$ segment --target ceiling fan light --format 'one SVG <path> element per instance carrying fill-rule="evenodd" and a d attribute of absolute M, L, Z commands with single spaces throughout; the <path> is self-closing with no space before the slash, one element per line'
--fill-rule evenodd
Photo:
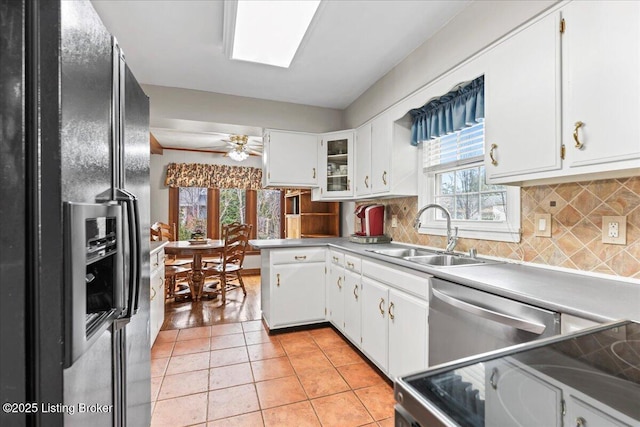
<path fill-rule="evenodd" d="M 243 149 L 235 149 L 229 152 L 229 156 L 232 160 L 240 162 L 246 160 L 249 156 L 249 154 Z"/>

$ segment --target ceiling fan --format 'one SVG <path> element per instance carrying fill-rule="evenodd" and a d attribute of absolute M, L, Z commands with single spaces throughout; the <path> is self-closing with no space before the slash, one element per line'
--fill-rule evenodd
<path fill-rule="evenodd" d="M 263 152 L 262 138 L 258 137 L 250 137 L 246 135 L 230 135 L 228 139 L 222 139 L 221 141 L 228 143 L 228 150 L 225 155 L 236 161 L 240 162 L 248 158 L 250 154 L 261 156 Z"/>

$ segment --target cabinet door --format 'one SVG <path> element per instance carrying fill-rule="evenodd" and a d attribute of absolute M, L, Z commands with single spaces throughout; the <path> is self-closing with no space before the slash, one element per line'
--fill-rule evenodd
<path fill-rule="evenodd" d="M 353 188 L 354 160 L 354 131 L 347 131 L 345 132 L 337 132 L 321 135 L 320 140 L 320 175 L 321 199 L 331 199 L 352 197 L 354 193 Z"/>
<path fill-rule="evenodd" d="M 270 282 L 272 291 L 271 303 L 272 319 L 271 327 L 309 323 L 324 320 L 325 298 L 324 270 L 325 266 L 324 262 L 311 262 L 307 263 L 274 265 L 272 269 Z"/>
<path fill-rule="evenodd" d="M 360 305 L 361 283 L 361 277 L 359 273 L 345 270 L 344 291 L 344 333 L 352 342 L 359 346 L 361 333 L 361 310 Z"/>
<path fill-rule="evenodd" d="M 485 426 L 507 426 L 516 425 L 525 427 L 554 426 L 562 427 L 562 390 L 542 380 L 532 373 L 514 364 L 500 360 L 485 362 Z"/>
<path fill-rule="evenodd" d="M 564 111 L 563 122 L 563 139 L 566 145 L 568 165 L 573 168 L 598 164 L 609 164 L 620 161 L 640 160 L 640 101 L 640 3 L 636 1 L 588 1 L 570 3 L 560 11 L 566 22 L 566 29 L 563 35 Z M 576 148 L 573 135 L 577 121 L 584 123 L 577 132 L 582 148 Z M 639 167 L 640 163 L 635 162 L 635 167 Z"/>
<path fill-rule="evenodd" d="M 388 366 L 387 350 L 388 348 L 388 332 L 387 311 L 389 294 L 388 287 L 366 277 L 362 277 L 361 308 L 361 339 L 361 347 L 364 353 L 386 373 Z"/>
<path fill-rule="evenodd" d="M 389 318 L 389 375 L 393 378 L 428 368 L 428 353 L 427 349 L 428 341 L 428 303 L 400 292 L 390 289 L 389 294 L 389 306 L 387 311 Z"/>
<path fill-rule="evenodd" d="M 263 172 L 266 184 L 271 186 L 276 185 L 282 185 L 300 187 L 315 187 L 318 183 L 317 135 L 292 132 L 276 131 L 272 130 L 265 133 L 265 153 L 263 157 Z"/>
<path fill-rule="evenodd" d="M 150 278 L 150 310 L 149 314 L 150 330 L 150 344 L 153 345 L 164 319 L 164 268 L 162 269 L 156 269 L 152 274 Z"/>
<path fill-rule="evenodd" d="M 384 114 L 374 119 L 371 125 L 371 191 L 373 194 L 382 193 L 390 191 L 390 183 L 391 159 L 393 151 L 392 137 L 393 123 L 388 115 Z"/>
<path fill-rule="evenodd" d="M 344 327 L 344 295 L 343 291 L 344 283 L 344 268 L 341 266 L 331 262 L 329 275 L 327 301 L 330 320 L 336 328 L 342 331 Z"/>
<path fill-rule="evenodd" d="M 355 196 L 361 196 L 371 194 L 372 182 L 370 177 L 371 173 L 372 149 L 371 145 L 372 135 L 371 123 L 367 123 L 356 130 L 356 161 L 355 184 Z"/>
<path fill-rule="evenodd" d="M 521 175 L 561 169 L 560 107 L 561 97 L 559 14 L 552 14 L 528 27 L 501 43 L 488 53 L 490 59 L 485 79 L 485 160 L 487 180 L 491 183 L 505 183 L 515 181 Z"/>
<path fill-rule="evenodd" d="M 614 426 L 623 427 L 627 427 L 635 424 L 635 421 L 625 417 L 625 422 L 619 419 L 614 418 L 613 414 L 622 417 L 624 415 L 613 412 L 611 408 L 604 406 L 601 408 L 597 408 L 574 396 L 570 395 L 566 402 L 566 407 L 565 426 L 605 427 L 610 427 Z"/>

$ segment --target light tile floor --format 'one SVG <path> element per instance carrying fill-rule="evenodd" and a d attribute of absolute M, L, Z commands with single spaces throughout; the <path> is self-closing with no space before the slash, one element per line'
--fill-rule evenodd
<path fill-rule="evenodd" d="M 329 327 L 305 331 L 299 331 L 269 336 L 260 321 L 243 322 L 176 330 L 161 331 L 152 349 L 152 426 L 226 426 L 297 426 L 393 426 L 393 388 L 353 350 L 339 334 Z"/>

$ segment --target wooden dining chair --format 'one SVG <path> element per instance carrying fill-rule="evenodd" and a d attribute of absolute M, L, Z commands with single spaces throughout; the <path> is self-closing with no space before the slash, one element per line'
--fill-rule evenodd
<path fill-rule="evenodd" d="M 203 269 L 205 276 L 217 279 L 210 287 L 205 286 L 201 291 L 208 292 L 213 295 L 220 294 L 222 304 L 226 304 L 226 292 L 240 288 L 246 297 L 246 290 L 241 274 L 244 260 L 252 225 L 235 223 L 223 226 L 223 234 L 224 246 L 222 250 L 220 263 Z"/>
<path fill-rule="evenodd" d="M 190 274 L 192 273 L 191 265 L 192 259 L 180 259 L 173 255 L 165 255 L 165 268 L 166 298 L 176 298 L 176 291 L 179 286 L 182 289 L 188 288 L 188 284 L 184 282 L 188 282 Z M 173 241 L 177 241 L 177 228 L 174 222 L 170 225 L 162 222 L 155 222 L 151 227 L 151 236 L 152 240 Z"/>

